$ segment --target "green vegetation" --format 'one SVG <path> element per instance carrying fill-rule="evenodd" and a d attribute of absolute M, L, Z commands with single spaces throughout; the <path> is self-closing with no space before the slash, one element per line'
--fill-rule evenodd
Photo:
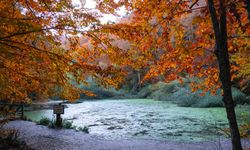
<path fill-rule="evenodd" d="M 42 125 L 49 126 L 51 122 L 52 121 L 48 118 L 44 117 L 37 122 L 38 125 Z"/>
<path fill-rule="evenodd" d="M 61 128 L 70 129 L 74 129 L 75 127 L 74 125 L 73 127 L 73 122 L 72 121 L 64 120 L 63 121 L 63 127 Z"/>
<path fill-rule="evenodd" d="M 137 92 L 130 90 L 130 93 L 123 89 L 117 90 L 112 88 L 106 89 L 98 85 L 95 81 L 89 80 L 89 86 L 80 87 L 86 90 L 90 90 L 97 95 L 94 97 L 90 97 L 82 96 L 83 99 L 103 99 L 110 98 L 114 99 L 139 98 L 146 98 L 158 100 L 163 101 L 170 101 L 182 107 L 197 107 L 201 108 L 214 107 L 221 107 L 223 106 L 221 90 L 218 90 L 216 95 L 212 95 L 208 92 L 203 96 L 201 96 L 202 90 L 195 91 L 197 92 L 192 92 L 189 85 L 191 81 L 196 79 L 185 79 L 182 85 L 177 80 L 167 83 L 159 81 L 158 83 L 154 84 L 149 84 L 143 87 Z M 248 104 L 249 102 L 246 98 L 246 94 L 242 93 L 239 89 L 233 87 L 232 92 L 233 98 L 236 104 Z"/>
<path fill-rule="evenodd" d="M 157 100 L 166 101 L 170 101 L 177 104 L 178 106 L 187 107 L 197 107 L 201 108 L 212 107 L 219 107 L 223 106 L 222 97 L 220 90 L 218 90 L 216 95 L 212 96 L 208 91 L 204 96 L 201 96 L 202 91 L 198 90 L 197 92 L 191 92 L 189 85 L 190 81 L 190 80 L 185 79 L 183 84 L 181 84 L 177 81 L 173 81 L 169 83 L 158 82 L 158 83 L 146 86 L 141 89 L 137 95 L 140 98 L 149 98 Z M 235 88 L 232 88 L 232 92 L 234 101 L 238 104 L 243 104 L 248 103 L 246 99 L 246 95 L 239 90 Z"/>
<path fill-rule="evenodd" d="M 77 131 L 85 132 L 83 133 L 89 133 L 89 128 L 85 126 L 83 127 L 79 127 L 78 126 Z"/>
<path fill-rule="evenodd" d="M 242 138 L 250 138 L 250 121 L 244 124 L 239 127 L 240 134 Z"/>
<path fill-rule="evenodd" d="M 65 129 L 73 129 L 77 131 L 80 131 L 85 133 L 89 133 L 89 131 L 88 127 L 84 126 L 85 127 L 78 127 L 78 128 L 75 126 L 74 126 L 72 121 L 64 120 L 63 120 L 62 124 L 62 128 Z M 48 126 L 50 128 L 56 128 L 55 121 L 50 119 L 46 117 L 44 117 L 38 121 L 37 124 L 40 125 Z"/>
<path fill-rule="evenodd" d="M 136 85 L 138 81 L 136 80 L 131 81 L 130 86 L 124 85 L 118 90 L 114 88 L 106 88 L 101 86 L 92 79 L 88 79 L 88 86 L 81 85 L 80 88 L 91 91 L 97 96 L 91 97 L 84 95 L 81 96 L 82 99 L 118 99 L 141 98 L 146 98 L 158 100 L 163 101 L 169 101 L 182 107 L 196 107 L 200 108 L 215 107 L 221 107 L 223 106 L 221 90 L 219 89 L 215 95 L 211 95 L 208 91 L 204 96 L 200 96 L 203 92 L 199 90 L 193 93 L 190 88 L 190 83 L 193 81 L 198 82 L 202 82 L 197 79 L 183 78 L 183 84 L 176 80 L 168 83 L 160 81 L 154 84 L 145 83 L 146 85 L 139 89 L 135 89 L 132 85 Z M 248 96 L 233 86 L 232 91 L 233 98 L 236 104 L 249 104 L 250 102 L 246 97 Z"/>
<path fill-rule="evenodd" d="M 116 98 L 121 98 L 128 97 L 127 92 L 123 89 L 118 90 L 112 87 L 107 88 L 99 84 L 95 81 L 90 78 L 87 81 L 88 85 L 78 85 L 81 89 L 87 90 L 92 92 L 96 95 L 94 96 L 88 96 L 84 94 L 81 95 L 81 98 L 84 99 L 99 99 Z M 73 83 L 76 85 L 78 84 L 77 83 Z"/>
<path fill-rule="evenodd" d="M 241 119 L 243 123 L 239 125 L 239 130 L 241 138 L 250 138 L 250 115 L 247 113 L 242 113 L 238 116 L 236 117 L 240 118 L 240 121 Z M 221 129 L 222 132 L 225 136 L 230 137 L 230 128 L 225 128 Z"/>
<path fill-rule="evenodd" d="M 3 150 L 31 150 L 33 149 L 29 148 L 25 142 L 18 140 L 19 136 L 20 135 L 18 131 L 14 129 L 6 129 L 2 127 L 4 126 L 0 125 L 0 149 Z"/>

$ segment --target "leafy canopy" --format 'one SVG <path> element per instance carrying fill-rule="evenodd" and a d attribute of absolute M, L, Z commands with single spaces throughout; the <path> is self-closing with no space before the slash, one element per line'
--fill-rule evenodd
<path fill-rule="evenodd" d="M 213 32 L 212 23 L 209 14 L 208 6 L 205 0 L 194 1 L 172 0 L 157 1 L 147 0 L 135 0 L 127 1 L 121 0 L 116 3 L 115 1 L 101 1 L 100 3 L 104 12 L 110 13 L 114 12 L 110 8 L 116 9 L 124 5 L 131 14 L 128 21 L 115 24 L 108 24 L 102 27 L 101 31 L 109 35 L 111 34 L 130 43 L 130 48 L 125 53 L 131 57 L 126 57 L 126 64 L 139 68 L 145 66 L 150 68 L 144 79 L 148 79 L 158 77 L 164 78 L 167 82 L 173 80 L 178 79 L 182 82 L 182 77 L 188 76 L 202 79 L 202 83 L 191 82 L 192 90 L 203 89 L 205 92 L 210 90 L 213 95 L 220 86 L 218 68 L 216 58 L 214 54 L 215 46 L 214 48 L 215 38 Z M 249 70 L 249 56 L 250 40 L 249 36 L 250 32 L 248 16 L 245 0 L 226 0 L 227 14 L 228 35 L 229 39 L 228 44 L 229 49 L 232 75 L 232 80 L 238 78 L 249 81 L 250 77 Z M 219 1 L 215 2 L 216 11 L 219 12 Z M 119 5 L 115 7 L 110 7 L 114 5 Z M 114 54 L 118 50 L 113 50 Z"/>
<path fill-rule="evenodd" d="M 49 96 L 56 96 L 70 100 L 78 99 L 81 94 L 94 95 L 88 91 L 85 91 L 79 88 L 79 84 L 87 84 L 86 79 L 91 76 L 105 85 L 112 85 L 117 86 L 116 82 L 122 79 L 115 72 L 120 71 L 112 66 L 105 68 L 100 67 L 98 60 L 101 56 L 92 49 L 84 47 L 79 40 L 79 36 L 83 37 L 91 41 L 97 41 L 99 40 L 91 31 L 100 24 L 98 19 L 99 15 L 96 11 L 89 10 L 82 5 L 81 7 L 74 7 L 71 0 L 62 0 L 58 1 L 50 0 L 0 0 L 0 79 L 1 83 L 0 88 L 0 99 L 9 102 L 31 102 L 31 98 L 34 96 L 43 100 Z"/>

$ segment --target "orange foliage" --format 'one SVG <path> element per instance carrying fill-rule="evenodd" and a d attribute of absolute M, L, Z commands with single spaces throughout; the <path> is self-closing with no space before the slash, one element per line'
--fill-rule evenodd
<path fill-rule="evenodd" d="M 104 26 L 99 31 L 114 35 L 118 38 L 126 40 L 130 42 L 130 49 L 122 55 L 131 56 L 126 58 L 127 64 L 137 68 L 141 68 L 147 66 L 151 67 L 144 77 L 145 80 L 158 76 L 164 76 L 167 81 L 178 79 L 182 76 L 186 76 L 200 78 L 203 82 L 190 85 L 194 91 L 201 89 L 205 92 L 209 90 L 214 95 L 219 87 L 220 88 L 218 65 L 214 53 L 214 49 L 215 38 L 213 34 L 213 30 L 208 8 L 206 1 L 203 0 L 190 2 L 191 1 L 173 0 L 156 1 L 148 0 L 136 0 L 126 1 L 120 0 L 115 4 L 121 6 L 125 5 L 128 11 L 132 12 L 130 21 Z M 247 12 L 245 8 L 245 4 L 243 0 L 232 1 L 228 0 L 227 5 L 228 10 L 227 17 L 228 33 L 229 39 L 228 44 L 232 69 L 232 80 L 239 77 L 249 79 L 249 45 L 250 24 L 247 18 Z M 107 1 L 102 1 L 101 4 L 106 3 L 105 6 L 114 4 Z M 216 1 L 216 8 L 218 11 L 218 1 Z M 113 53 L 118 52 L 115 49 Z"/>
<path fill-rule="evenodd" d="M 184 76 L 197 77 L 203 80 L 202 84 L 195 83 L 191 84 L 193 92 L 199 89 L 206 91 L 210 90 L 213 95 L 220 86 L 216 59 L 214 55 L 214 44 L 215 40 L 206 2 L 201 0 L 195 3 L 189 1 L 175 0 L 156 1 L 150 0 L 123 0 L 115 1 L 97 0 L 97 9 L 103 13 L 110 13 L 116 15 L 116 10 L 123 6 L 132 13 L 128 21 L 124 20 L 120 23 L 101 25 L 98 19 L 99 14 L 83 7 L 77 8 L 73 7 L 70 0 L 55 1 L 51 0 L 17 0 L 1 0 L 0 5 L 0 79 L 1 83 L 0 88 L 1 95 L 0 99 L 12 102 L 29 102 L 31 93 L 49 96 L 55 95 L 69 100 L 78 99 L 80 93 L 92 95 L 87 91 L 80 90 L 77 84 L 87 84 L 86 79 L 91 76 L 105 86 L 113 86 L 118 87 L 126 74 L 126 66 L 139 70 L 143 68 L 149 68 L 144 77 L 144 81 L 153 77 L 164 77 L 166 81 L 180 79 Z M 232 79 L 239 77 L 249 79 L 249 36 L 250 32 L 249 23 L 243 0 L 232 1 L 227 0 L 228 14 L 227 19 L 229 41 L 228 42 L 232 68 Z M 117 40 L 124 42 L 127 46 L 117 44 Z M 216 8 L 218 11 L 218 5 L 216 1 Z"/>
<path fill-rule="evenodd" d="M 118 86 L 122 76 L 118 77 L 120 70 L 113 67 L 105 68 L 101 68 L 96 59 L 100 54 L 81 44 L 79 40 L 78 34 L 82 34 L 82 36 L 86 37 L 90 40 L 98 43 L 98 39 L 91 32 L 91 28 L 99 24 L 98 15 L 84 7 L 78 8 L 72 7 L 72 0 L 62 0 L 58 1 L 50 0 L 1 0 L 0 3 L 0 80 L 0 99 L 11 103 L 18 102 L 31 102 L 31 95 L 35 94 L 39 97 L 45 98 L 49 96 L 58 96 L 64 99 L 73 100 L 78 99 L 81 93 L 88 95 L 93 95 L 91 92 L 80 89 L 78 85 L 83 84 L 87 84 L 86 80 L 90 75 L 98 79 L 104 79 L 108 81 L 102 84 Z"/>

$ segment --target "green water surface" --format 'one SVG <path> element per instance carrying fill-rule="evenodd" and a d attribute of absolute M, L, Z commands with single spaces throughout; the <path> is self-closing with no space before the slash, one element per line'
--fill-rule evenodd
<path fill-rule="evenodd" d="M 90 130 L 90 134 L 96 134 L 104 136 L 108 138 L 140 138 L 147 139 L 170 140 L 200 141 L 217 139 L 223 136 L 221 129 L 228 127 L 228 122 L 226 117 L 225 108 L 201 108 L 179 107 L 177 105 L 164 101 L 159 101 L 148 99 L 129 99 L 125 100 L 109 100 L 87 101 L 77 104 L 67 104 L 64 115 L 62 115 L 64 119 L 72 120 L 74 126 L 81 127 L 87 126 Z M 37 121 L 44 117 L 55 119 L 52 110 L 41 110 L 26 112 L 27 117 L 35 121 Z M 249 106 L 238 106 L 236 109 L 238 120 L 241 124 L 243 121 L 240 114 L 244 113 L 250 116 Z"/>

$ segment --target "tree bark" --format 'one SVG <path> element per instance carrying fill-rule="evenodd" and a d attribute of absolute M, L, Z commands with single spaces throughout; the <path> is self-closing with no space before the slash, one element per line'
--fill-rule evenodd
<path fill-rule="evenodd" d="M 248 13 L 248 19 L 250 22 L 250 1 L 249 0 L 245 0 L 246 9 Z"/>
<path fill-rule="evenodd" d="M 223 96 L 223 101 L 225 106 L 231 132 L 231 137 L 233 150 L 242 150 L 239 131 L 236 118 L 234 106 L 234 102 L 232 97 L 231 84 L 230 64 L 229 59 L 227 43 L 227 36 L 226 15 L 226 8 L 224 5 L 224 0 L 220 0 L 219 21 L 217 18 L 217 14 L 214 5 L 214 1 L 212 0 L 208 0 L 208 4 L 211 18 L 212 19 L 213 27 L 215 34 L 216 45 L 215 50 L 215 55 L 216 55 L 219 66 L 219 76 L 222 84 Z"/>

